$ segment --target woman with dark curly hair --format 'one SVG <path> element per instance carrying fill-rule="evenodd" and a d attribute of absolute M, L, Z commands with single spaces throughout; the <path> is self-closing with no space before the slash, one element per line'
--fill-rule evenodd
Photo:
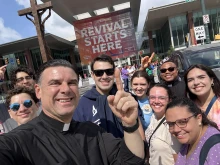
<path fill-rule="evenodd" d="M 213 71 L 208 67 L 204 65 L 200 64 L 195 64 L 197 65 L 192 65 L 187 71 L 185 75 L 186 86 L 186 90 L 188 95 L 190 99 L 194 101 L 199 108 L 208 116 L 208 118 L 217 123 L 217 124 L 220 129 L 220 82 L 219 80 Z"/>

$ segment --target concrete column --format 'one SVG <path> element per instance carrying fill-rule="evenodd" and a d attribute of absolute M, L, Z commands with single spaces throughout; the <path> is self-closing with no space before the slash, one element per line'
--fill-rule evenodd
<path fill-rule="evenodd" d="M 170 17 L 168 21 L 169 21 L 169 27 L 171 40 L 171 43 L 174 49 L 174 46 L 175 48 L 174 43 L 172 31 L 172 28 L 170 20 Z"/>
<path fill-rule="evenodd" d="M 194 29 L 193 14 L 194 13 L 190 12 L 187 14 L 187 18 L 189 30 L 191 41 L 192 45 L 196 45 L 197 43 L 195 38 Z"/>
<path fill-rule="evenodd" d="M 148 31 L 149 44 L 150 48 L 150 53 L 156 52 L 155 51 L 153 40 L 152 31 Z"/>

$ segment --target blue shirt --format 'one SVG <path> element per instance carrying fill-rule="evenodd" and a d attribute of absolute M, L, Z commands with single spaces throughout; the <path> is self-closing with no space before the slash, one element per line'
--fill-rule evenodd
<path fill-rule="evenodd" d="M 150 123 L 151 115 L 152 117 L 153 112 L 152 108 L 150 106 L 148 98 L 145 98 L 141 100 L 138 100 L 138 102 L 142 112 L 143 119 L 141 120 L 144 130 L 146 130 Z"/>

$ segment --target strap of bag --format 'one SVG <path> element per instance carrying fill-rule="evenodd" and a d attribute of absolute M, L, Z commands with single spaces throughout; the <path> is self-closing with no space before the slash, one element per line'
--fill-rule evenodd
<path fill-rule="evenodd" d="M 217 98 L 218 97 L 214 96 L 208 106 L 205 112 L 206 116 L 207 116 L 211 109 L 213 105 Z"/>
<path fill-rule="evenodd" d="M 150 142 L 153 135 L 160 126 L 165 120 L 165 117 L 164 117 L 157 126 L 151 135 L 149 139 L 149 143 L 148 144 L 150 148 Z"/>
<path fill-rule="evenodd" d="M 220 143 L 220 134 L 217 134 L 213 135 L 210 137 L 208 139 L 204 144 L 200 152 L 199 161 L 199 165 L 204 165 L 206 159 L 209 151 L 215 144 Z"/>

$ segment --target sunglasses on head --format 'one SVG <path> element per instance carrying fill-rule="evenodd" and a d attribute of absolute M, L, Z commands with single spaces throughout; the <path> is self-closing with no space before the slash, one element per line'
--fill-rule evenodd
<path fill-rule="evenodd" d="M 114 69 L 112 68 L 108 69 L 102 70 L 93 70 L 93 73 L 98 77 L 104 76 L 103 75 L 105 72 L 107 76 L 112 76 L 114 73 Z"/>
<path fill-rule="evenodd" d="M 18 103 L 14 103 L 10 105 L 9 108 L 14 111 L 18 111 L 20 107 L 20 104 Z M 32 105 L 32 100 L 25 100 L 23 103 L 23 104 L 26 108 L 30 108 Z"/>
<path fill-rule="evenodd" d="M 162 73 L 166 73 L 167 69 L 169 72 L 173 72 L 174 71 L 176 67 L 168 67 L 170 68 L 166 68 L 160 69 L 161 74 Z"/>

